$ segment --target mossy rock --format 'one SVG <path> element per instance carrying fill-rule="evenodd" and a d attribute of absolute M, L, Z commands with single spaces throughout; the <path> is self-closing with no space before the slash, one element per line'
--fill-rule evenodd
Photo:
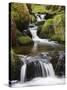
<path fill-rule="evenodd" d="M 54 28 L 53 23 L 53 19 L 48 19 L 44 24 L 41 29 L 39 37 L 40 36 L 42 38 L 47 38 L 54 34 Z"/>
<path fill-rule="evenodd" d="M 17 29 L 21 30 L 22 32 L 22 30 L 27 28 L 30 21 L 31 21 L 31 17 L 29 13 L 29 11 L 26 4 L 16 3 L 11 3 L 11 18 L 13 18 L 16 24 Z"/>
<path fill-rule="evenodd" d="M 36 4 L 32 4 L 32 12 L 35 13 L 42 13 L 46 12 L 45 6 L 44 5 Z"/>
<path fill-rule="evenodd" d="M 42 37 L 40 33 L 41 33 L 42 27 L 44 25 L 39 25 L 38 29 L 37 30 L 37 35 L 41 38 Z"/>
<path fill-rule="evenodd" d="M 54 18 L 54 24 L 55 36 L 53 36 L 53 38 L 59 40 L 59 41 L 63 41 L 64 43 L 65 39 L 65 18 L 63 12 L 62 14 L 56 15 Z"/>
<path fill-rule="evenodd" d="M 8 71 L 11 73 L 10 77 L 11 75 L 10 80 L 10 81 L 13 80 L 20 80 L 20 76 L 22 63 L 18 56 L 14 53 L 13 49 L 11 49 L 11 57 L 10 61 L 11 59 L 10 63 L 11 61 L 10 69 L 12 70 Z"/>
<path fill-rule="evenodd" d="M 22 37 L 18 37 L 18 41 L 20 45 L 24 45 L 31 44 L 33 43 L 32 39 L 28 36 L 20 36 Z"/>
<path fill-rule="evenodd" d="M 16 37 L 18 37 L 22 36 L 22 34 L 17 28 L 16 30 Z"/>
<path fill-rule="evenodd" d="M 25 31 L 24 29 L 23 34 L 28 36 L 32 38 L 32 35 L 29 29 L 26 30 Z"/>
<path fill-rule="evenodd" d="M 39 26 L 43 25 L 45 22 L 45 20 L 42 21 L 38 22 L 37 21 L 36 25 Z"/>

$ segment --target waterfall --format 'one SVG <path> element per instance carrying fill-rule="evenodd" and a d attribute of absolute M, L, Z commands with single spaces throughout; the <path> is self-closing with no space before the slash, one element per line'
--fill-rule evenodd
<path fill-rule="evenodd" d="M 30 33 L 31 31 L 33 41 L 38 41 L 39 39 L 39 37 L 37 35 L 37 27 L 36 26 L 32 28 L 30 28 Z"/>
<path fill-rule="evenodd" d="M 37 19 L 37 22 L 45 21 L 45 18 L 46 14 L 38 14 L 36 15 Z"/>
<path fill-rule="evenodd" d="M 47 63 L 44 63 L 44 67 L 46 70 L 47 76 L 54 77 L 55 75 L 55 73 L 53 67 L 51 63 L 45 64 Z"/>
<path fill-rule="evenodd" d="M 46 71 L 46 75 L 52 77 L 56 76 L 55 75 L 53 67 L 51 63 L 48 63 L 48 64 L 40 62 L 42 70 L 43 78 L 45 75 L 44 69 Z"/>
<path fill-rule="evenodd" d="M 55 75 L 53 67 L 51 63 L 49 61 L 48 63 L 44 62 L 40 59 L 41 60 L 37 59 L 39 60 L 36 60 L 33 59 L 29 61 L 22 66 L 21 71 L 21 81 L 22 83 L 28 80 L 29 81 L 34 78 L 37 77 L 55 77 Z M 31 59 L 31 58 L 30 57 L 30 59 Z"/>
<path fill-rule="evenodd" d="M 21 83 L 23 83 L 25 79 L 26 69 L 26 64 L 24 64 L 21 68 Z"/>

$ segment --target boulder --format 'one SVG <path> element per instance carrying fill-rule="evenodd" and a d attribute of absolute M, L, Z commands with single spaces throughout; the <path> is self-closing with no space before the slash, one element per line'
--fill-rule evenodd
<path fill-rule="evenodd" d="M 65 55 L 64 51 L 58 51 L 60 52 L 55 52 L 51 53 L 51 58 L 52 56 L 51 62 L 54 68 L 55 72 L 56 75 L 61 77 L 64 76 L 65 76 Z"/>

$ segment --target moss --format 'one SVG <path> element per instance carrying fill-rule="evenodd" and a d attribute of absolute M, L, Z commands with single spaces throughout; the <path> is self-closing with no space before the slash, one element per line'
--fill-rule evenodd
<path fill-rule="evenodd" d="M 53 20 L 52 19 L 48 19 L 43 26 L 44 27 L 42 28 L 47 27 L 51 25 L 53 25 Z"/>
<path fill-rule="evenodd" d="M 13 49 L 11 49 L 11 62 L 10 60 L 11 64 L 11 71 L 10 69 L 11 75 L 11 79 L 9 80 L 20 80 L 20 74 L 21 70 L 20 72 L 22 63 L 20 60 L 18 56 L 14 53 Z"/>
<path fill-rule="evenodd" d="M 33 4 L 32 7 L 32 12 L 37 13 L 42 13 L 46 12 L 45 6 L 43 5 L 37 4 Z"/>
<path fill-rule="evenodd" d="M 32 22 L 36 22 L 36 19 L 34 15 L 32 15 L 31 14 Z"/>
<path fill-rule="evenodd" d="M 50 19 L 46 21 L 42 27 L 40 34 L 41 38 L 47 38 L 54 34 L 54 32 L 53 21 L 54 20 Z"/>
<path fill-rule="evenodd" d="M 29 11 L 26 4 L 16 3 L 12 3 L 11 6 L 11 19 L 12 17 L 15 21 L 17 29 L 21 30 L 22 32 L 22 28 L 23 29 L 27 28 L 28 25 L 31 20 L 31 18 L 29 12 Z"/>
<path fill-rule="evenodd" d="M 62 35 L 61 37 L 58 35 L 53 35 L 53 37 L 52 35 L 50 39 L 55 41 L 59 41 L 58 42 L 63 44 L 64 42 L 65 44 L 65 40 L 62 39 Z"/>
<path fill-rule="evenodd" d="M 26 45 L 32 43 L 32 39 L 28 36 L 20 36 L 22 37 L 18 37 L 18 40 L 19 44 L 24 45 Z"/>
<path fill-rule="evenodd" d="M 18 37 L 22 36 L 22 34 L 17 28 L 16 33 L 16 37 Z"/>
<path fill-rule="evenodd" d="M 65 20 L 64 22 L 65 18 L 64 20 L 64 14 L 58 14 L 60 15 L 56 15 L 54 18 L 54 22 L 55 34 L 54 38 L 59 38 L 60 41 L 64 41 L 65 37 L 64 34 L 65 36 Z"/>
<path fill-rule="evenodd" d="M 64 12 L 65 7 L 64 6 L 52 5 L 46 5 L 45 8 L 47 12 L 47 13 L 51 14 L 55 14 L 55 15 L 60 13 L 63 12 Z"/>

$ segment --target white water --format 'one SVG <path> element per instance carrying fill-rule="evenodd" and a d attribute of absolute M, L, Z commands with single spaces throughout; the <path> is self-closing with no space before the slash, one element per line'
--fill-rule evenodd
<path fill-rule="evenodd" d="M 44 65 L 41 61 L 40 64 L 42 69 L 42 73 L 43 77 L 45 77 L 44 66 Z"/>
<path fill-rule="evenodd" d="M 65 84 L 65 79 L 64 78 L 60 78 L 56 77 L 54 72 L 53 67 L 51 63 L 48 63 L 48 64 L 40 62 L 42 70 L 43 77 L 36 77 L 34 78 L 30 81 L 25 82 L 23 83 L 25 75 L 26 68 L 26 64 L 23 65 L 21 71 L 21 82 L 16 83 L 11 86 L 13 87 L 17 87 L 15 88 L 20 87 L 24 86 L 22 87 L 31 86 L 39 86 L 52 85 L 56 85 Z M 44 71 L 44 67 L 45 68 L 47 75 L 47 77 L 45 77 Z M 48 72 L 49 72 L 49 73 L 48 74 Z"/>
<path fill-rule="evenodd" d="M 44 17 L 45 19 L 45 15 L 43 14 L 40 15 L 37 15 L 37 21 L 40 22 L 41 21 L 45 21 Z"/>
<path fill-rule="evenodd" d="M 51 77 L 55 77 L 55 75 L 53 67 L 51 63 L 46 64 L 45 62 L 44 65 L 44 66 L 46 70 L 48 78 L 50 76 Z"/>
<path fill-rule="evenodd" d="M 44 78 L 46 73 L 47 77 L 55 77 L 55 75 L 53 67 L 51 63 L 46 63 L 48 64 L 41 62 L 43 61 L 39 61 L 42 71 L 42 75 Z M 25 81 L 26 69 L 26 64 L 24 64 L 21 69 L 21 82 L 23 83 Z M 45 71 L 46 71 L 46 72 L 45 73 Z M 37 75 L 37 72 L 36 73 Z M 34 73 L 33 72 L 33 74 L 34 74 Z M 35 77 L 34 76 L 34 78 L 35 78 Z"/>
<path fill-rule="evenodd" d="M 38 78 L 34 78 L 33 80 L 23 83 L 25 84 L 20 83 L 20 82 L 12 85 L 12 87 L 16 88 L 14 87 L 18 88 L 16 87 L 21 87 L 34 86 L 39 86 L 52 85 L 56 85 L 65 84 L 65 79 L 64 78 L 60 78 L 54 77 L 56 78 L 50 77 L 44 78 L 40 77 L 36 77 Z"/>
<path fill-rule="evenodd" d="M 35 44 L 36 43 L 41 43 L 51 45 L 59 45 L 53 41 L 49 41 L 48 39 L 42 39 L 37 36 L 37 27 L 36 26 L 32 28 L 30 28 L 31 35 L 32 33 L 32 38 Z"/>
<path fill-rule="evenodd" d="M 26 68 L 26 64 L 24 64 L 21 68 L 21 83 L 24 83 L 25 77 Z"/>

